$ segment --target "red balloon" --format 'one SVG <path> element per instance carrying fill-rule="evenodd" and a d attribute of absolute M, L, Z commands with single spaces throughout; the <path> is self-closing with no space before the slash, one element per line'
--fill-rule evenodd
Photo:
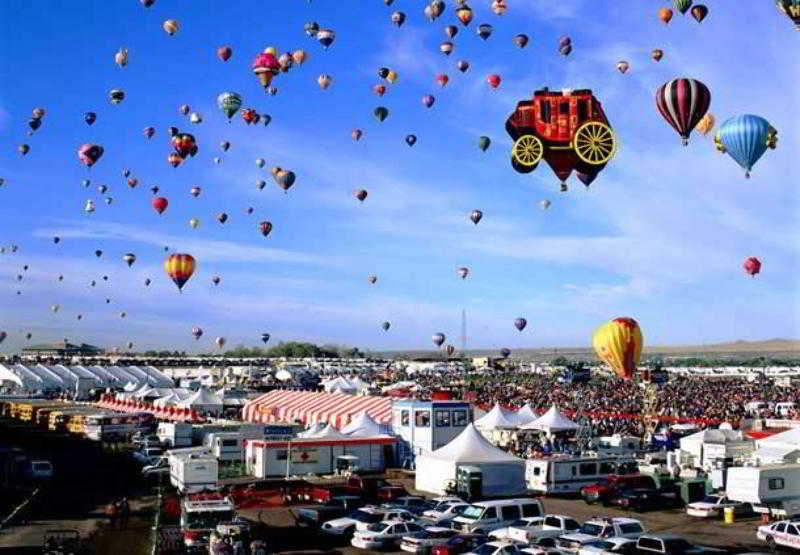
<path fill-rule="evenodd" d="M 761 268 L 761 263 L 759 259 L 755 257 L 748 257 L 743 264 L 743 268 L 747 274 L 748 274 L 752 277 L 759 273 Z"/>
<path fill-rule="evenodd" d="M 153 208 L 158 214 L 162 214 L 166 209 L 168 205 L 168 200 L 163 197 L 158 197 L 153 199 L 151 203 Z"/>
<path fill-rule="evenodd" d="M 501 78 L 499 75 L 495 74 L 491 74 L 487 76 L 487 82 L 491 88 L 495 89 L 499 86 L 501 82 Z"/>

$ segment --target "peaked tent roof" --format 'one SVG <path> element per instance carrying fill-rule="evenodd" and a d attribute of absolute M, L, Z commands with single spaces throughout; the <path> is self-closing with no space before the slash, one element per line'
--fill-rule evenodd
<path fill-rule="evenodd" d="M 305 436 L 306 439 L 343 439 L 349 437 L 344 434 L 340 432 L 334 427 L 329 423 L 323 429 L 316 433 Z"/>
<path fill-rule="evenodd" d="M 524 461 L 494 446 L 476 429 L 475 425 L 471 422 L 462 432 L 446 445 L 424 456 L 427 457 L 459 463 L 467 463 L 514 462 L 524 463 Z"/>
<path fill-rule="evenodd" d="M 385 433 L 381 428 L 381 426 L 364 411 L 361 411 L 349 424 L 341 429 L 341 433 L 354 437 L 373 437 L 381 435 Z"/>
<path fill-rule="evenodd" d="M 521 427 L 524 429 L 534 429 L 550 431 L 562 431 L 577 430 L 580 426 L 566 417 L 558 411 L 556 405 L 552 405 L 548 411 L 535 420 Z"/>
<path fill-rule="evenodd" d="M 474 422 L 475 426 L 480 429 L 489 430 L 504 428 L 508 429 L 517 427 L 518 425 L 514 413 L 509 412 L 504 409 L 497 403 L 489 412 Z"/>
<path fill-rule="evenodd" d="M 190 408 L 196 406 L 222 406 L 222 401 L 218 395 L 204 388 L 200 388 L 199 390 L 189 397 L 178 403 L 178 406 L 182 408 Z"/>
<path fill-rule="evenodd" d="M 534 421 L 538 418 L 532 409 L 529 403 L 527 403 L 512 414 L 518 424 L 518 425 L 522 426 Z"/>
<path fill-rule="evenodd" d="M 312 437 L 324 430 L 327 425 L 323 422 L 316 422 L 309 427 L 305 430 L 297 434 L 297 438 L 303 438 Z"/>

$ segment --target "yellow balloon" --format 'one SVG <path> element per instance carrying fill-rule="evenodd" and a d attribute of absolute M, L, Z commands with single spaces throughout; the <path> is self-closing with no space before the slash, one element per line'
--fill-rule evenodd
<path fill-rule="evenodd" d="M 391 70 L 387 75 L 386 79 L 389 83 L 393 83 L 396 81 L 397 77 L 397 73 L 393 70 Z"/>
<path fill-rule="evenodd" d="M 270 54 L 277 58 L 278 56 L 278 52 L 277 48 L 273 46 L 268 46 L 264 51 L 265 54 Z"/>
<path fill-rule="evenodd" d="M 632 318 L 623 317 L 613 319 L 595 330 L 592 339 L 594 350 L 599 358 L 609 364 L 617 376 L 627 380 L 632 379 L 641 357 L 643 338 L 641 330 L 637 322 Z"/>
<path fill-rule="evenodd" d="M 191 227 L 194 229 L 196 229 L 199 225 L 199 220 L 195 218 L 191 218 L 189 222 Z"/>
<path fill-rule="evenodd" d="M 708 113 L 695 125 L 695 130 L 699 132 L 705 136 L 712 130 L 715 124 L 715 118 L 712 113 Z"/>

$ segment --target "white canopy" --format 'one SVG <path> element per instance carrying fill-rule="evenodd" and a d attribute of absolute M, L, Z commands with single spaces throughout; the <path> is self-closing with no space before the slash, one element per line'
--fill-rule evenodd
<path fill-rule="evenodd" d="M 578 424 L 570 420 L 557 410 L 557 408 L 554 404 L 547 412 L 535 420 L 521 427 L 521 429 L 530 429 L 541 430 L 550 433 L 576 430 L 580 428 Z"/>
<path fill-rule="evenodd" d="M 195 410 L 201 410 L 205 411 L 218 412 L 222 410 L 222 401 L 219 396 L 205 388 L 201 388 L 192 395 L 176 404 L 177 408 L 187 408 Z"/>
<path fill-rule="evenodd" d="M 469 424 L 462 432 L 446 445 L 426 455 L 426 457 L 466 464 L 474 464 L 490 462 L 525 462 L 520 459 L 494 446 L 477 430 L 475 424 Z"/>
<path fill-rule="evenodd" d="M 320 432 L 325 429 L 326 425 L 324 422 L 316 422 L 305 430 L 297 434 L 297 438 L 304 438 L 313 437 Z"/>
<path fill-rule="evenodd" d="M 346 426 L 342 428 L 341 433 L 345 434 L 352 437 L 373 437 L 383 435 L 384 432 L 378 423 L 368 415 L 366 411 L 362 411 Z"/>
<path fill-rule="evenodd" d="M 348 437 L 344 434 L 340 432 L 334 427 L 330 423 L 326 425 L 321 430 L 313 434 L 305 435 L 304 438 L 307 439 L 344 439 Z"/>
<path fill-rule="evenodd" d="M 519 426 L 523 426 L 537 419 L 537 416 L 532 409 L 529 403 L 527 403 L 524 405 L 513 414 L 514 417 Z"/>
<path fill-rule="evenodd" d="M 502 408 L 498 403 L 486 414 L 474 422 L 475 426 L 481 430 L 512 429 L 518 426 L 514 414 Z"/>

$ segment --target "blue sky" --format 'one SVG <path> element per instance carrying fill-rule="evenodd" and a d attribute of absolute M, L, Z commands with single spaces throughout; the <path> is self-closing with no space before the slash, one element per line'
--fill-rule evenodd
<path fill-rule="evenodd" d="M 364 0 L 355 11 L 350 3 L 294 0 L 206 2 L 159 0 L 147 10 L 137 0 L 48 3 L 47 9 L 19 0 L 0 2 L 0 178 L 0 245 L 19 245 L 19 252 L 0 255 L 0 327 L 9 333 L 2 350 L 23 347 L 27 331 L 39 342 L 67 338 L 111 347 L 133 341 L 138 349 L 167 347 L 210 350 L 215 336 L 225 336 L 230 344 L 256 345 L 262 331 L 277 339 L 341 343 L 376 349 L 427 347 L 432 333 L 442 331 L 458 344 L 461 310 L 466 309 L 471 347 L 586 346 L 592 330 L 611 316 L 637 317 L 650 344 L 693 344 L 727 340 L 798 337 L 798 185 L 793 159 L 799 150 L 796 33 L 771 2 L 706 2 L 711 12 L 702 25 L 679 13 L 667 27 L 657 20 L 658 2 L 510 1 L 506 16 L 494 16 L 487 1 L 473 2 L 474 22 L 457 35 L 451 57 L 439 54 L 445 24 L 457 23 L 451 6 L 432 24 L 423 17 L 424 2 Z M 623 145 L 619 153 L 587 191 L 573 176 L 566 195 L 545 163 L 528 176 L 512 171 L 504 122 L 518 102 L 545 86 L 593 89 Z M 698 78 L 712 89 L 711 112 L 720 120 L 750 112 L 767 118 L 779 131 L 778 150 L 766 152 L 748 181 L 733 160 L 714 151 L 712 137 L 694 136 L 686 149 L 656 111 L 652 94 L 661 83 L 679 76 Z M 275 79 L 278 95 L 266 96 L 248 67 L 253 57 L 270 44 L 282 51 L 305 48 L 310 60 Z M 245 126 L 238 113 L 229 125 L 215 106 L 218 93 L 240 92 L 246 105 L 273 116 L 269 126 Z M 163 272 L 164 247 L 195 255 L 198 270 L 181 295 Z M 200 153 L 175 170 L 167 165 L 169 125 L 196 135 Z M 103 144 L 106 154 L 90 171 L 78 163 L 75 149 L 84 142 Z M 302 30 L 308 20 L 336 30 L 336 41 L 327 52 Z M 270 178 L 271 165 L 294 170 L 298 180 L 286 196 Z M 383 65 L 400 75 L 382 99 L 370 92 Z M 152 211 L 150 187 L 157 184 L 171 203 L 162 217 Z M 37 105 L 48 110 L 40 129 L 29 138 L 26 122 Z M 747 255 L 763 261 L 762 274 L 750 280 L 740 268 Z M 204 116 L 196 126 L 176 110 L 184 102 Z M 574 51 L 567 59 L 557 55 L 561 35 L 572 37 Z M 129 66 L 118 69 L 112 58 L 119 47 L 129 48 Z M 160 28 L 168 17 L 180 21 L 180 31 L 170 38 Z M 128 96 L 119 106 L 107 102 L 111 88 L 122 88 Z M 216 49 L 228 43 L 235 53 L 226 64 L 216 59 Z M 517 49 L 510 39 L 522 31 L 532 38 L 526 50 Z M 386 122 L 377 123 L 371 112 L 380 104 L 391 110 Z M 502 75 L 502 85 L 493 92 L 484 81 L 489 72 Z M 265 218 L 275 225 L 269 239 L 261 237 L 257 224 Z M 408 15 L 401 29 L 388 22 L 394 8 Z M 484 21 L 495 27 L 485 42 L 474 31 Z M 121 173 L 127 167 L 140 181 L 130 190 Z M 485 213 L 477 228 L 466 217 L 476 207 Z M 326 92 L 315 83 L 322 72 L 334 78 Z M 485 154 L 476 147 L 481 134 L 494 141 Z M 444 90 L 433 82 L 438 71 L 451 77 Z M 530 321 L 523 334 L 512 327 L 519 315 Z M 90 216 L 82 211 L 86 199 L 94 199 L 98 210 Z M 194 324 L 206 332 L 198 344 L 189 335 Z M 370 192 L 362 205 L 351 194 L 360 187 Z M 614 71 L 621 58 L 632 66 L 625 76 Z M 127 251 L 139 257 L 131 269 L 121 261 Z M 665 50 L 660 64 L 649 59 L 653 47 Z M 86 110 L 98 113 L 93 127 L 82 122 Z M 472 269 L 466 282 L 455 275 L 459 265 Z M 425 93 L 437 97 L 431 110 L 421 105 Z M 464 75 L 454 68 L 460 58 L 472 65 Z M 158 129 L 150 142 L 141 135 L 147 125 Z M 411 132 L 419 138 L 412 149 L 402 139 Z M 199 199 L 188 195 L 192 184 L 203 187 Z M 221 210 L 230 216 L 224 227 L 214 219 Z M 358 144 L 349 137 L 353 128 L 364 129 Z M 24 158 L 15 151 L 22 142 L 32 147 Z M 217 146 L 225 139 L 233 144 L 226 154 Z M 538 207 L 544 198 L 554 203 L 546 212 Z M 187 224 L 193 216 L 202 222 L 196 231 Z M 101 183 L 110 187 L 106 196 L 94 190 Z"/>

